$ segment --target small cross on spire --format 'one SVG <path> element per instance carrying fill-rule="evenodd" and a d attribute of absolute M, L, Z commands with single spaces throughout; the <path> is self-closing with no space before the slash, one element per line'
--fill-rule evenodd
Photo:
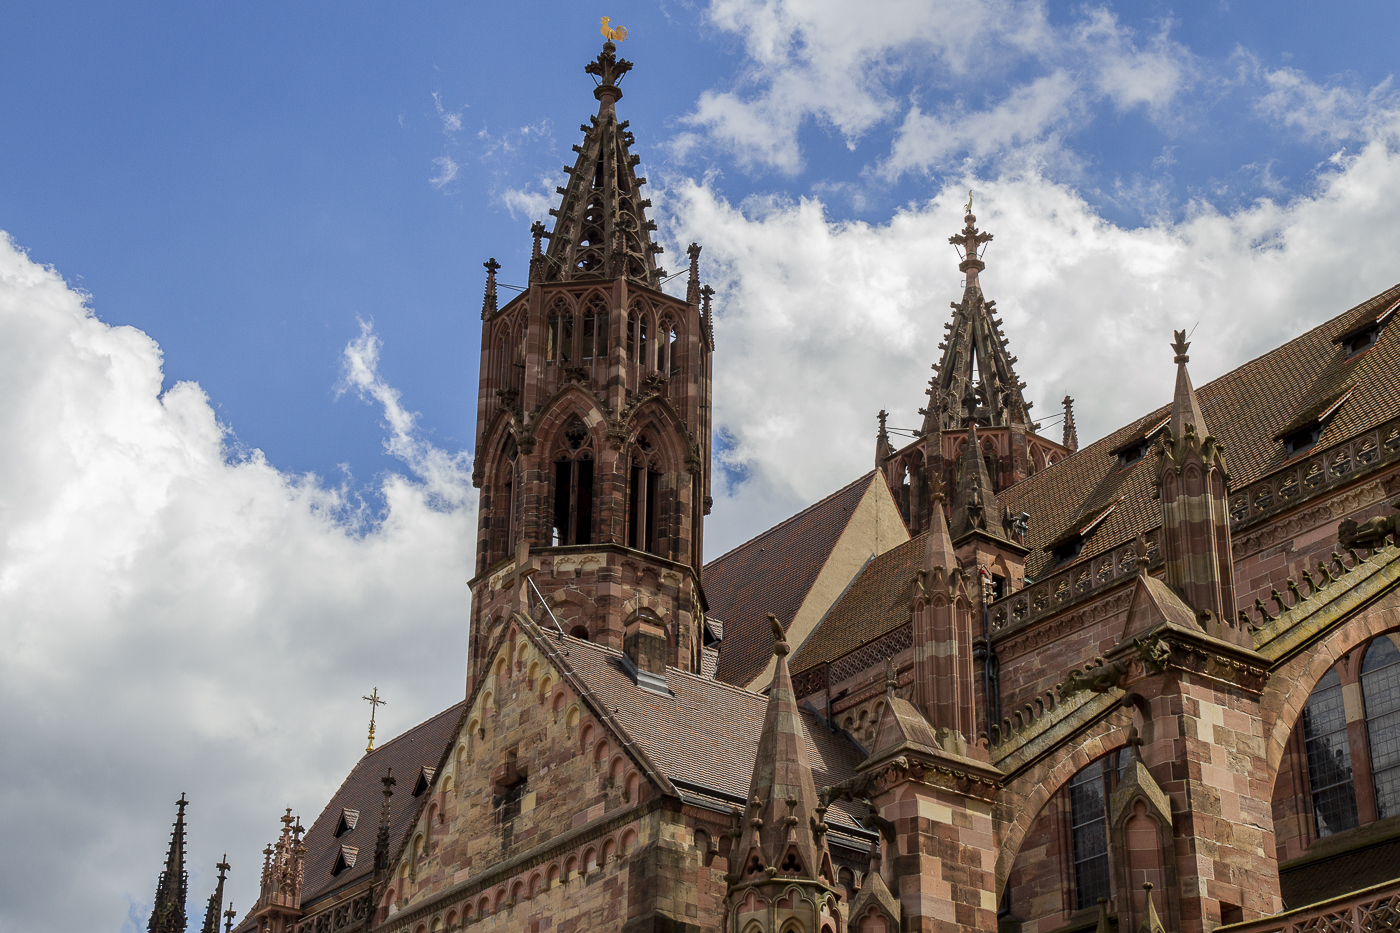
<path fill-rule="evenodd" d="M 366 753 L 367 754 L 373 751 L 373 746 L 375 730 L 375 716 L 378 705 L 386 705 L 387 701 L 379 697 L 377 691 L 377 687 L 375 687 L 370 695 L 362 697 L 363 699 L 371 703 L 371 719 L 369 725 Z"/>

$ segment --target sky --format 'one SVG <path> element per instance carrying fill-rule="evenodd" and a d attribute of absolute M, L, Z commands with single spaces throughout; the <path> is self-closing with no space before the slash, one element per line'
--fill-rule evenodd
<path fill-rule="evenodd" d="M 259 853 L 289 805 L 309 824 L 362 751 L 369 690 L 380 688 L 382 741 L 462 696 L 476 500 L 470 481 L 484 260 L 498 258 L 507 286 L 524 282 L 531 221 L 545 217 L 595 100 L 582 65 L 600 49 L 599 16 L 629 29 L 620 116 L 631 120 L 670 268 L 682 269 L 686 243 L 700 242 L 702 277 L 716 288 L 716 505 L 706 533 L 711 558 L 871 468 L 877 410 L 912 427 L 960 278 L 950 245 L 970 189 L 980 226 L 994 233 L 981 283 L 1000 311 L 1036 416 L 1058 437 L 1059 399 L 1072 394 L 1083 444 L 1166 402 L 1171 392 L 1171 329 L 1193 330 L 1192 374 L 1199 385 L 1400 281 L 1400 99 L 1390 66 L 1400 7 L 1379 1 L 1312 8 L 1238 3 L 834 2 L 827 0 L 498 4 L 12 3 L 0 34 L 0 699 L 1 929 L 143 930 L 179 794 L 189 793 L 190 914 L 199 920 L 221 854 L 232 863 L 228 894 L 241 913 L 256 898 Z"/>

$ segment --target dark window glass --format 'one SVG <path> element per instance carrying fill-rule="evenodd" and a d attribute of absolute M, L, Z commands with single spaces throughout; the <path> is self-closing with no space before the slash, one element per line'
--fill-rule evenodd
<path fill-rule="evenodd" d="M 1365 655 L 1360 678 L 1365 706 L 1372 772 L 1375 785 L 1378 816 L 1384 818 L 1400 814 L 1400 652 L 1390 636 L 1381 636 L 1374 640 Z"/>
<path fill-rule="evenodd" d="M 1102 761 L 1096 761 L 1080 771 L 1070 783 L 1071 824 L 1075 887 L 1077 908 L 1093 907 L 1100 897 L 1110 897 L 1107 833 L 1105 782 Z"/>
<path fill-rule="evenodd" d="M 1303 722 L 1309 781 L 1316 833 L 1319 838 L 1357 826 L 1358 820 L 1340 677 L 1335 667 L 1324 676 L 1308 700 L 1303 712 Z"/>

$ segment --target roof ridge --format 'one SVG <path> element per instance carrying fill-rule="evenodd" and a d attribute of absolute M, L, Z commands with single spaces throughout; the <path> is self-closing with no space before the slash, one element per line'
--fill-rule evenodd
<path fill-rule="evenodd" d="M 708 567 L 748 547 L 763 538 L 796 521 L 815 509 L 848 490 L 859 483 L 872 477 L 877 472 L 872 469 L 861 476 L 839 488 L 826 496 L 758 534 L 708 562 L 703 566 Z"/>
<path fill-rule="evenodd" d="M 668 665 L 666 672 L 668 676 L 673 674 L 699 683 L 721 687 L 725 689 L 764 700 L 766 695 L 716 678 L 709 678 Z M 580 645 L 585 645 L 606 654 L 621 657 L 624 653 L 617 648 L 567 635 L 565 637 Z"/>
<path fill-rule="evenodd" d="M 466 698 L 463 698 L 445 708 L 437 713 L 430 716 L 396 736 L 390 739 L 372 751 L 364 754 L 357 760 L 356 765 L 378 752 L 390 747 L 402 739 L 427 726 L 452 710 L 468 702 Z"/>

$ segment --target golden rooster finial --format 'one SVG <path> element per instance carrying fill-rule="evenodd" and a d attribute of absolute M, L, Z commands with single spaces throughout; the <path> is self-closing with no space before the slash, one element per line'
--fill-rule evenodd
<path fill-rule="evenodd" d="M 601 33 L 610 41 L 624 41 L 627 37 L 627 32 L 626 28 L 621 26 L 614 28 L 610 26 L 610 17 L 605 16 L 601 18 Z"/>
<path fill-rule="evenodd" d="M 965 211 L 966 214 L 972 214 L 973 196 L 973 192 L 970 188 L 969 192 L 969 196 Z"/>

